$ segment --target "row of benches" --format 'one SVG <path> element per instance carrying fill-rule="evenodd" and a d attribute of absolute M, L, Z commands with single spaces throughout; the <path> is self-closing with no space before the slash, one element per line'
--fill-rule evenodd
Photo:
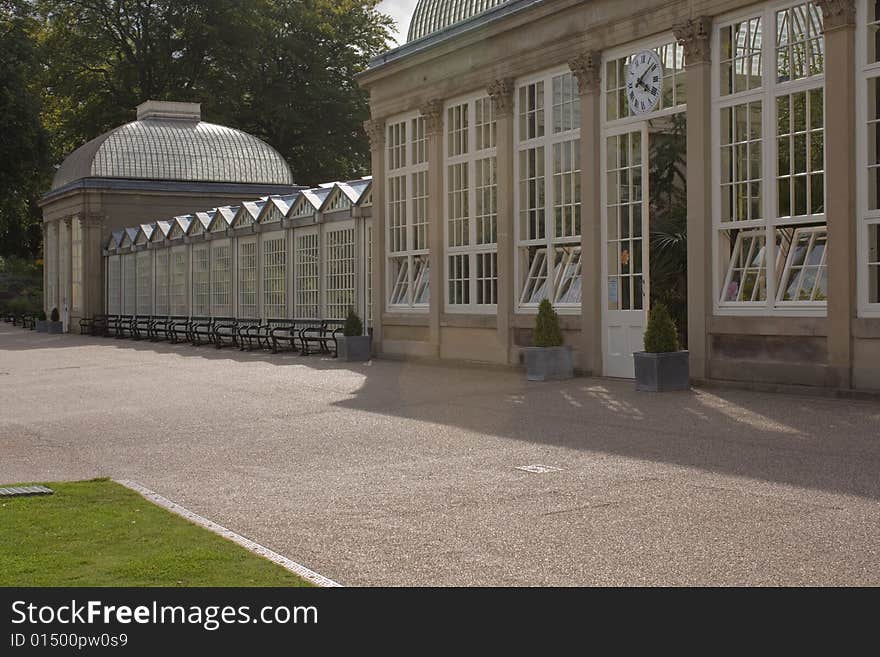
<path fill-rule="evenodd" d="M 315 353 L 337 356 L 337 337 L 342 334 L 343 322 L 334 320 L 304 319 L 241 319 L 225 317 L 145 316 L 141 315 L 98 315 L 80 320 L 80 329 L 83 334 L 108 337 L 159 340 L 166 340 L 172 343 L 188 342 L 195 346 L 210 344 L 219 349 L 225 346 L 231 346 L 242 350 L 265 349 L 273 352 L 286 351 L 300 352 L 303 356 Z"/>

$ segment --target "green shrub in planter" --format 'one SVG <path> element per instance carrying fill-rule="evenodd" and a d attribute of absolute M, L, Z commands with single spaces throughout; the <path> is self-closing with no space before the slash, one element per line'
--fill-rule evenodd
<path fill-rule="evenodd" d="M 57 308 L 53 308 L 50 315 L 50 321 L 55 322 L 61 321 L 60 320 L 60 316 Z"/>
<path fill-rule="evenodd" d="M 362 362 L 369 361 L 371 356 L 371 339 L 369 335 L 363 335 L 363 323 L 359 316 L 354 309 L 350 307 L 343 328 L 343 336 L 337 340 L 337 354 L 340 360 L 348 362 Z"/>
<path fill-rule="evenodd" d="M 571 349 L 563 345 L 563 336 L 558 316 L 549 301 L 545 299 L 541 302 L 536 320 L 533 342 L 534 346 L 524 349 L 528 381 L 541 381 L 567 379 L 573 377 L 573 362 Z"/>
<path fill-rule="evenodd" d="M 636 384 L 637 390 L 655 392 L 689 389 L 689 352 L 680 350 L 676 325 L 666 307 L 658 303 L 651 310 L 644 338 L 645 351 L 633 353 Z"/>

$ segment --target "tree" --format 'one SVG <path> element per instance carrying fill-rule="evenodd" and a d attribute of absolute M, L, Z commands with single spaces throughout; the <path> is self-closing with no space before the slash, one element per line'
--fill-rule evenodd
<path fill-rule="evenodd" d="M 366 67 L 370 58 L 385 49 L 392 20 L 377 11 L 378 0 L 98 0 L 35 0 L 45 27 L 43 43 L 46 60 L 47 121 L 57 159 L 99 134 L 133 118 L 131 109 L 146 99 L 202 102 L 204 119 L 245 130 L 269 142 L 287 159 L 299 184 L 310 184 L 361 175 L 368 170 L 369 149 L 360 125 L 368 115 L 367 99 L 353 78 Z"/>
<path fill-rule="evenodd" d="M 40 213 L 36 203 L 39 196 L 46 188 L 50 179 L 47 135 L 40 121 L 41 103 L 38 82 L 40 76 L 38 48 L 35 37 L 36 25 L 27 3 L 19 0 L 3 0 L 0 5 L 0 133 L 0 256 L 26 256 L 38 253 L 41 239 Z"/>

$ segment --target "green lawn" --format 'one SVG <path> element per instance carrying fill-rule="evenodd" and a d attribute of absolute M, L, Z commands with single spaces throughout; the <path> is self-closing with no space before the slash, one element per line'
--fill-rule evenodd
<path fill-rule="evenodd" d="M 264 559 L 147 501 L 136 493 L 109 480 L 95 480 L 86 482 L 46 484 L 56 492 L 53 496 L 0 499 L 0 586 L 309 586 L 308 582 Z"/>

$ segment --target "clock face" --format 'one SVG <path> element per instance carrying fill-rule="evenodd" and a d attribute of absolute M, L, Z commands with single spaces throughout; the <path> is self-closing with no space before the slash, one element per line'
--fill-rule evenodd
<path fill-rule="evenodd" d="M 644 114 L 653 111 L 659 103 L 662 94 L 663 80 L 663 68 L 659 55 L 653 51 L 643 51 L 632 56 L 627 72 L 626 83 L 626 92 L 631 110 L 634 115 Z"/>

